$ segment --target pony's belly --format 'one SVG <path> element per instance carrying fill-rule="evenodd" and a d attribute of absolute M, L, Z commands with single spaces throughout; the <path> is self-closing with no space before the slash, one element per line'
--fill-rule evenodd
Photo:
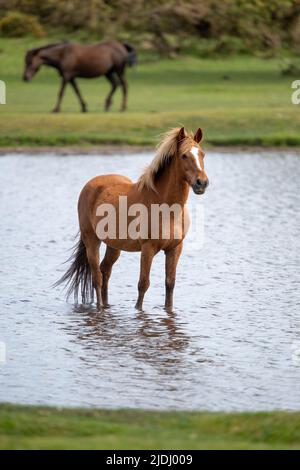
<path fill-rule="evenodd" d="M 81 69 L 77 69 L 76 74 L 77 77 L 82 78 L 96 78 L 106 73 L 106 69 L 99 65 L 99 66 L 90 64 L 86 67 Z"/>
<path fill-rule="evenodd" d="M 104 239 L 106 240 L 102 240 L 106 245 L 112 248 L 123 251 L 132 252 L 140 252 L 141 250 L 141 244 L 136 240 L 132 240 L 128 239 L 124 240 L 120 240 L 120 239 L 116 240 Z"/>
<path fill-rule="evenodd" d="M 101 241 L 110 247 L 118 250 L 130 252 L 140 252 L 144 244 L 151 244 L 154 248 L 156 252 L 163 250 L 169 250 L 176 247 L 184 239 L 184 235 L 180 238 L 176 238 L 172 237 L 168 238 L 150 239 L 152 238 L 134 240 L 127 238 L 126 240 L 120 239 L 102 239 Z"/>

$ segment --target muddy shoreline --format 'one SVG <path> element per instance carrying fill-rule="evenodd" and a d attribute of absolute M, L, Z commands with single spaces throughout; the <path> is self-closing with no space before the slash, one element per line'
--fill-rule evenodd
<path fill-rule="evenodd" d="M 24 154 L 37 155 L 41 154 L 70 155 L 94 155 L 131 154 L 150 152 L 155 152 L 155 145 L 151 146 L 147 145 L 142 146 L 134 145 L 101 145 L 97 146 L 41 146 L 37 147 L 25 146 L 16 146 L 0 147 L 0 155 L 17 154 Z M 300 147 L 296 146 L 272 146 L 268 147 L 254 146 L 212 146 L 207 144 L 203 144 L 208 150 L 220 153 L 245 152 L 249 152 L 253 151 L 257 153 L 259 151 L 264 152 L 277 151 L 281 153 L 287 151 L 294 154 L 300 154 Z"/>

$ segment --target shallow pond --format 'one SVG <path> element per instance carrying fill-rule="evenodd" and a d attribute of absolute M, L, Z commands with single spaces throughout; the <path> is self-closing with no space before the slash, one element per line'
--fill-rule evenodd
<path fill-rule="evenodd" d="M 110 285 L 110 309 L 99 315 L 93 307 L 78 307 L 65 302 L 63 291 L 49 287 L 66 268 L 61 263 L 68 257 L 77 229 L 76 203 L 79 191 L 86 181 L 96 174 L 118 172 L 136 179 L 153 154 L 100 156 L 16 155 L 0 157 L 0 214 L 1 226 L 0 249 L 0 344 L 2 351 L 0 366 L 0 401 L 11 402 L 102 407 L 127 407 L 225 410 L 300 409 L 300 291 L 299 287 L 300 243 L 300 164 L 299 155 L 287 152 L 217 153 L 207 151 L 206 168 L 211 184 L 202 198 L 190 193 L 190 203 L 202 208 L 204 245 L 186 242 L 178 268 L 174 314 L 167 314 L 162 307 L 164 299 L 164 254 L 155 257 L 151 278 L 152 283 L 145 300 L 145 312 L 139 313 L 134 309 L 139 269 L 139 254 L 123 253 L 114 268 Z M 4 342 L 6 346 L 6 362 L 4 355 Z"/>

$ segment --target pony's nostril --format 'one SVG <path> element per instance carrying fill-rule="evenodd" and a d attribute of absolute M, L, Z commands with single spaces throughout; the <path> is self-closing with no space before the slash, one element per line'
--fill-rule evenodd
<path fill-rule="evenodd" d="M 203 189 L 204 191 L 208 185 L 209 184 L 208 179 L 203 180 L 199 178 L 198 177 L 195 183 L 195 187 L 198 191 L 198 189 Z"/>

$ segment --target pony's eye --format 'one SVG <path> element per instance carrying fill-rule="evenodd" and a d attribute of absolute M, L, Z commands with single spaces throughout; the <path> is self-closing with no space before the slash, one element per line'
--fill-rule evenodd
<path fill-rule="evenodd" d="M 182 159 L 187 159 L 187 155 L 183 154 L 182 157 Z"/>

